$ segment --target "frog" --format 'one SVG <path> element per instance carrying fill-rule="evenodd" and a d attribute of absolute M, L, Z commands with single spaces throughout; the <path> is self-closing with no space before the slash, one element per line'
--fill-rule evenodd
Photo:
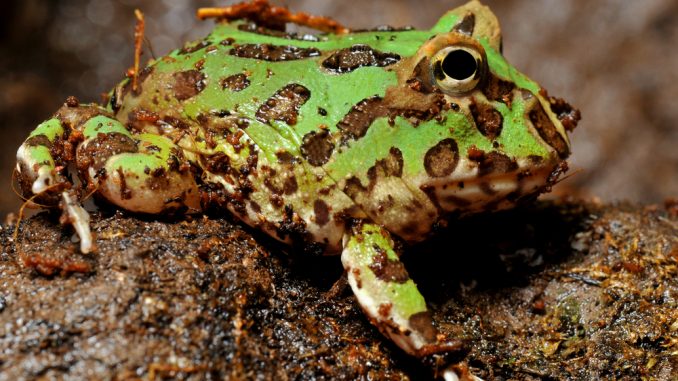
<path fill-rule="evenodd" d="M 329 18 L 296 13 L 261 0 L 198 10 L 198 17 L 217 19 L 211 34 L 149 62 L 110 90 L 103 104 L 83 104 L 71 96 L 53 116 L 35 128 L 17 151 L 16 177 L 28 204 L 61 210 L 61 222 L 74 228 L 83 254 L 96 252 L 96 242 L 83 201 L 89 196 L 129 212 L 144 215 L 190 215 L 225 209 L 245 224 L 310 255 L 340 255 L 348 284 L 368 320 L 400 349 L 432 366 L 446 379 L 475 379 L 457 365 L 448 364 L 445 356 L 465 350 L 465 341 L 440 334 L 424 299 L 400 259 L 404 247 L 427 239 L 452 219 L 511 208 L 533 200 L 550 189 L 567 169 L 571 133 L 580 119 L 579 111 L 563 100 L 550 96 L 541 86 L 507 62 L 502 53 L 502 35 L 498 20 L 489 8 L 476 0 L 446 12 L 430 29 L 380 27 L 369 30 L 352 30 Z M 319 34 L 302 34 L 285 31 L 288 22 L 319 30 Z"/>

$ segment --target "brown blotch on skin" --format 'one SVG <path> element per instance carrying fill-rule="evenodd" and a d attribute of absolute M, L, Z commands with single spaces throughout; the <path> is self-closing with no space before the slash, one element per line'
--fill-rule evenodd
<path fill-rule="evenodd" d="M 515 84 L 511 82 L 503 80 L 491 74 L 482 88 L 483 95 L 484 94 L 488 100 L 491 100 L 503 102 L 509 104 L 512 98 L 512 92 L 515 87 Z"/>
<path fill-rule="evenodd" d="M 203 40 L 199 42 L 198 43 L 191 46 L 186 46 L 179 50 L 177 54 L 182 55 L 193 53 L 208 46 L 210 46 L 210 42 L 206 40 Z"/>
<path fill-rule="evenodd" d="M 206 86 L 206 75 L 197 70 L 186 70 L 188 71 L 178 72 L 173 74 L 174 82 L 172 86 L 172 90 L 176 99 L 180 101 L 186 100 L 200 93 Z"/>
<path fill-rule="evenodd" d="M 297 60 L 302 59 L 320 56 L 320 51 L 316 48 L 302 48 L 294 46 L 284 46 L 268 44 L 245 44 L 241 45 L 235 45 L 229 52 L 228 54 L 243 58 L 248 58 L 273 62 Z"/>
<path fill-rule="evenodd" d="M 279 176 L 276 170 L 266 165 L 263 165 L 260 170 L 260 174 L 264 179 L 263 184 L 274 194 L 280 196 L 284 193 L 282 185 L 280 184 L 281 180 L 281 176 Z"/>
<path fill-rule="evenodd" d="M 465 15 L 463 19 L 453 27 L 452 31 L 461 33 L 472 37 L 474 31 L 475 25 L 475 15 L 470 12 Z"/>
<path fill-rule="evenodd" d="M 42 134 L 34 136 L 32 136 L 25 140 L 24 145 L 31 147 L 43 146 L 48 148 L 52 148 L 53 144 L 46 135 Z"/>
<path fill-rule="evenodd" d="M 385 158 L 376 161 L 375 165 L 369 168 L 367 173 L 370 180 L 369 188 L 372 189 L 376 183 L 378 178 L 391 177 L 401 177 L 403 169 L 403 156 L 401 151 L 395 147 L 391 147 L 389 151 L 389 155 Z"/>
<path fill-rule="evenodd" d="M 287 151 L 279 151 L 275 153 L 279 164 L 294 164 L 297 162 L 297 158 L 293 155 Z"/>
<path fill-rule="evenodd" d="M 555 149 L 561 159 L 564 159 L 568 157 L 570 152 L 568 145 L 544 110 L 540 103 L 536 103 L 533 109 L 529 113 L 529 117 L 533 125 L 538 132 L 541 138 L 549 145 Z"/>
<path fill-rule="evenodd" d="M 345 194 L 349 196 L 351 199 L 355 199 L 359 194 L 363 193 L 367 193 L 367 187 L 363 186 L 359 178 L 354 176 L 347 179 L 343 190 Z"/>
<path fill-rule="evenodd" d="M 392 195 L 387 195 L 387 198 L 379 201 L 378 205 L 375 211 L 376 211 L 377 214 L 381 214 L 385 211 L 390 209 L 391 208 L 395 205 L 395 200 Z M 370 183 L 370 187 L 373 187 L 374 183 L 371 179 Z"/>
<path fill-rule="evenodd" d="M 428 174 L 432 177 L 442 177 L 450 175 L 455 169 L 459 160 L 459 153 L 457 144 L 453 139 L 449 138 L 443 140 L 427 151 L 424 160 L 424 166 Z"/>
<path fill-rule="evenodd" d="M 385 319 L 389 317 L 392 309 L 393 305 L 392 303 L 381 303 L 378 308 L 378 315 Z"/>
<path fill-rule="evenodd" d="M 235 39 L 231 37 L 229 37 L 219 42 L 220 45 L 225 46 L 230 46 L 234 44 L 235 43 Z"/>
<path fill-rule="evenodd" d="M 194 65 L 195 69 L 198 70 L 202 70 L 204 68 L 205 60 L 206 59 L 199 59 Z"/>
<path fill-rule="evenodd" d="M 544 159 L 542 156 L 534 155 L 530 155 L 526 158 L 529 160 L 530 164 L 530 165 L 537 166 L 541 165 L 544 161 Z"/>
<path fill-rule="evenodd" d="M 409 322 L 411 327 L 418 332 L 429 342 L 435 342 L 438 332 L 434 326 L 432 317 L 430 311 L 423 311 L 414 314 L 409 318 Z"/>
<path fill-rule="evenodd" d="M 98 106 L 86 105 L 82 105 L 76 108 L 70 107 L 65 104 L 55 113 L 54 118 L 57 118 L 61 122 L 63 127 L 67 131 L 81 130 L 81 126 L 89 120 L 97 116 L 102 115 L 109 117 L 113 117 L 111 115 L 105 112 Z"/>
<path fill-rule="evenodd" d="M 331 155 L 335 147 L 328 130 L 321 130 L 319 131 L 312 131 L 306 134 L 303 138 L 303 142 L 300 148 L 302 156 L 313 166 L 321 166 L 328 162 Z"/>
<path fill-rule="evenodd" d="M 281 209 L 284 205 L 284 200 L 279 195 L 275 194 L 271 194 L 269 197 L 269 201 L 271 205 L 278 209 Z"/>
<path fill-rule="evenodd" d="M 470 160 L 475 161 L 477 162 L 482 161 L 485 156 L 485 151 L 479 149 L 474 145 L 473 145 L 468 148 L 467 152 L 467 156 Z"/>
<path fill-rule="evenodd" d="M 300 107 L 307 102 L 312 93 L 304 86 L 297 84 L 289 84 L 278 91 L 272 96 L 260 107 L 256 113 L 256 119 L 263 123 L 268 123 L 273 120 L 281 121 L 291 125 L 296 125 Z"/>
<path fill-rule="evenodd" d="M 398 260 L 393 260 L 389 259 L 386 252 L 379 247 L 375 246 L 373 248 L 377 253 L 373 257 L 373 263 L 369 265 L 370 270 L 374 273 L 377 278 L 385 282 L 393 282 L 401 284 L 406 282 L 410 279 L 403 263 Z"/>
<path fill-rule="evenodd" d="M 378 67 L 383 67 L 397 63 L 400 59 L 399 54 L 380 52 L 367 45 L 358 44 L 336 51 L 322 62 L 322 66 L 330 71 L 337 73 L 346 73 L 351 72 L 361 67 L 369 66 Z"/>
<path fill-rule="evenodd" d="M 261 213 L 261 209 L 260 205 L 256 202 L 252 200 L 250 200 L 249 203 L 251 209 L 256 213 Z"/>
<path fill-rule="evenodd" d="M 126 180 L 124 173 L 121 167 L 116 170 L 119 176 L 120 182 L 120 196 L 122 200 L 128 200 L 132 198 L 132 194 L 131 190 L 127 187 Z"/>
<path fill-rule="evenodd" d="M 316 199 L 314 202 L 314 207 L 315 221 L 318 226 L 323 226 L 329 222 L 329 208 L 326 202 L 321 199 Z"/>
<path fill-rule="evenodd" d="M 500 112 L 490 105 L 476 102 L 474 99 L 470 105 L 470 110 L 478 130 L 490 140 L 495 140 L 501 133 L 503 125 L 503 117 Z"/>
<path fill-rule="evenodd" d="M 518 169 L 518 165 L 515 160 L 502 153 L 495 151 L 484 153 L 481 155 L 475 155 L 469 158 L 478 163 L 478 176 L 481 177 L 490 174 L 503 174 L 510 173 Z"/>
<path fill-rule="evenodd" d="M 421 122 L 440 117 L 443 110 L 448 109 L 444 95 L 440 93 L 425 94 L 417 92 L 405 85 L 400 87 L 394 87 L 387 89 L 385 99 L 377 96 L 364 99 L 359 102 L 337 123 L 337 127 L 342 133 L 341 144 L 346 144 L 351 140 L 357 140 L 364 136 L 373 122 L 381 117 L 388 117 L 388 122 L 392 127 L 395 123 L 395 119 L 399 116 L 406 119 L 415 127 Z"/>
<path fill-rule="evenodd" d="M 138 148 L 136 142 L 131 138 L 125 135 L 114 132 L 109 133 L 100 133 L 79 148 L 77 152 L 77 159 L 78 171 L 82 174 L 87 174 L 90 167 L 97 172 L 104 167 L 109 158 L 118 154 L 125 153 L 138 153 Z"/>
<path fill-rule="evenodd" d="M 220 82 L 223 90 L 228 89 L 235 92 L 242 91 L 250 85 L 250 82 L 246 75 L 242 73 L 238 73 L 240 74 L 235 74 L 221 79 Z"/>
<path fill-rule="evenodd" d="M 283 184 L 283 191 L 285 195 L 290 195 L 294 193 L 298 190 L 298 184 L 294 175 L 290 175 L 290 176 L 286 178 Z"/>
<path fill-rule="evenodd" d="M 365 135 L 370 125 L 377 119 L 388 115 L 388 109 L 384 104 L 382 98 L 376 96 L 362 100 L 355 105 L 350 110 L 336 126 L 342 133 L 342 141 L 344 142 L 353 139 L 357 140 Z"/>

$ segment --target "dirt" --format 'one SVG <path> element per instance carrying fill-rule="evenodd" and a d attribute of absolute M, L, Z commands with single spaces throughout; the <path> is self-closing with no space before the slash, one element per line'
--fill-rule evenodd
<path fill-rule="evenodd" d="M 348 288 L 341 286 L 342 269 L 338 257 L 309 257 L 289 251 L 287 247 L 226 217 L 214 216 L 163 222 L 105 210 L 94 215 L 92 225 L 97 237 L 98 253 L 81 256 L 69 230 L 61 229 L 55 216 L 42 213 L 21 223 L 18 242 L 12 242 L 13 226 L 2 226 L 0 264 L 0 380 L 33 379 L 357 379 L 430 379 L 429 370 L 404 354 L 369 324 Z M 672 202 L 663 206 L 605 205 L 592 202 L 541 202 L 529 208 L 480 216 L 455 222 L 427 243 L 407 249 L 403 260 L 428 301 L 441 332 L 467 341 L 468 352 L 458 358 L 465 360 L 475 374 L 489 380 L 675 379 L 678 372 L 678 281 L 678 217 Z"/>

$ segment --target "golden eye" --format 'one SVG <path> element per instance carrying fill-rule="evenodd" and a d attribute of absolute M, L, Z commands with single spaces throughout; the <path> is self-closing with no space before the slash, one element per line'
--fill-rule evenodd
<path fill-rule="evenodd" d="M 477 86 L 481 79 L 485 66 L 483 54 L 477 50 L 466 46 L 452 46 L 443 49 L 436 53 L 432 60 L 432 66 L 433 76 L 437 84 L 443 92 L 452 95 L 457 95 L 471 91 Z"/>

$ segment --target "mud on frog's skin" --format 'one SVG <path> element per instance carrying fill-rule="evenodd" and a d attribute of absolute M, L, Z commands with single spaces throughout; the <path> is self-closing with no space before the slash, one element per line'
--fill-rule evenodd
<path fill-rule="evenodd" d="M 144 213 L 197 213 L 212 208 L 225 207 L 248 224 L 280 240 L 317 253 L 340 254 L 355 296 L 373 324 L 409 354 L 425 358 L 461 348 L 460 342 L 437 334 L 423 299 L 401 262 L 393 241 L 409 243 L 423 240 L 448 217 L 508 208 L 548 190 L 564 169 L 570 149 L 566 131 L 575 127 L 580 114 L 561 100 L 548 97 L 541 87 L 508 64 L 502 56 L 499 24 L 489 9 L 475 0 L 446 14 L 430 30 L 392 29 L 352 32 L 327 19 L 307 17 L 276 20 L 265 0 L 223 8 L 220 19 L 210 36 L 152 61 L 139 74 L 136 90 L 127 78 L 112 91 L 106 105 L 82 104 L 71 98 L 52 118 L 36 127 L 18 151 L 17 173 L 25 197 L 43 205 L 58 205 L 80 236 L 82 253 L 94 250 L 88 217 L 79 200 L 89 193 L 129 211 Z M 307 36 L 289 35 L 279 28 L 286 21 L 300 22 L 335 33 Z M 84 186 L 74 187 L 65 171 L 73 162 Z"/>

